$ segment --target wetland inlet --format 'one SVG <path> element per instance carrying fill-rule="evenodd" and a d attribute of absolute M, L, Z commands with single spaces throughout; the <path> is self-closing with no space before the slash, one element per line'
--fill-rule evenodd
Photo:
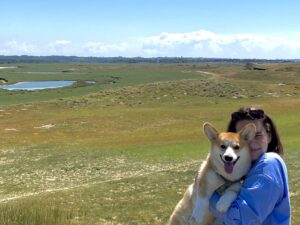
<path fill-rule="evenodd" d="M 65 87 L 73 85 L 76 81 L 27 81 L 25 82 L 19 82 L 14 84 L 4 85 L 0 85 L 1 90 L 2 89 L 11 90 L 39 90 L 48 89 Z"/>

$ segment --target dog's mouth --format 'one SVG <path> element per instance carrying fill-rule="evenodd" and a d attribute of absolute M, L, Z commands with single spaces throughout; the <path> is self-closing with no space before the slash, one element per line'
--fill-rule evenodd
<path fill-rule="evenodd" d="M 238 156 L 238 158 L 234 161 L 227 161 L 222 158 L 222 155 L 220 155 L 220 157 L 224 164 L 224 168 L 225 172 L 231 174 L 233 171 L 234 166 L 237 162 L 239 160 L 240 156 Z"/>

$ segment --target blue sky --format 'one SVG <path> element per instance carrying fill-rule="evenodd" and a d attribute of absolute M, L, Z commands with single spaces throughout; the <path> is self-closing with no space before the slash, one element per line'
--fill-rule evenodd
<path fill-rule="evenodd" d="M 67 55 L 90 56 L 142 56 L 146 57 L 165 56 L 251 58 L 300 58 L 300 1 L 292 0 L 253 0 L 249 1 L 233 0 L 151 0 L 147 1 L 138 0 L 10 0 L 0 0 L 0 55 Z"/>

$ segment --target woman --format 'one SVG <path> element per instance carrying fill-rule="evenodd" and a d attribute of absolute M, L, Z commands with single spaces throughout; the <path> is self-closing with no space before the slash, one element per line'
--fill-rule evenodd
<path fill-rule="evenodd" d="M 221 224 L 226 225 L 291 225 L 291 217 L 290 202 L 288 188 L 288 178 L 286 166 L 280 155 L 283 155 L 283 148 L 277 131 L 275 125 L 268 115 L 266 115 L 263 110 L 254 108 L 242 108 L 232 114 L 232 118 L 228 126 L 228 132 L 235 132 L 241 130 L 243 126 L 249 123 L 254 123 L 256 126 L 256 134 L 254 138 L 250 143 L 250 151 L 253 162 L 251 168 L 246 177 L 243 184 L 238 197 L 231 205 L 227 212 L 221 213 L 216 210 L 215 205 L 220 197 L 216 192 L 212 197 L 210 203 L 210 208 L 211 212 Z"/>

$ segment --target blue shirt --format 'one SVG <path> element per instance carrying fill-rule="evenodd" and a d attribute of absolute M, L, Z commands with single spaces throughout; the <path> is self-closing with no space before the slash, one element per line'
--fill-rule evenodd
<path fill-rule="evenodd" d="M 255 161 L 246 177 L 239 194 L 236 200 L 231 205 L 227 212 L 221 213 L 215 209 L 215 205 L 221 195 L 214 193 L 210 202 L 210 212 L 221 221 L 223 225 L 291 225 L 291 214 L 289 194 L 287 169 L 285 163 L 279 155 L 275 153 L 264 153 L 259 159 Z"/>

